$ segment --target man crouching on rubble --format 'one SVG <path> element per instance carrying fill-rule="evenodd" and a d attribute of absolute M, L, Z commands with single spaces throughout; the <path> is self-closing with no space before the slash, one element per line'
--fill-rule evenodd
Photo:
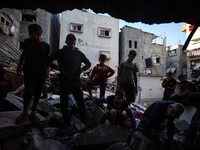
<path fill-rule="evenodd" d="M 76 47 L 75 48 L 76 42 L 76 37 L 72 34 L 68 34 L 65 41 L 67 45 L 51 54 L 48 59 L 48 65 L 53 68 L 59 70 L 61 73 L 59 81 L 60 93 L 61 110 L 63 117 L 65 125 L 68 126 L 70 125 L 68 115 L 68 96 L 70 91 L 73 95 L 77 103 L 79 111 L 80 117 L 80 121 L 86 124 L 85 119 L 85 104 L 83 98 L 83 93 L 81 87 L 80 74 L 84 71 L 90 68 L 91 64 L 90 62 L 82 52 Z M 57 59 L 58 65 L 56 65 L 52 63 L 55 59 L 56 61 Z M 85 66 L 81 67 L 81 63 L 85 63 Z"/>
<path fill-rule="evenodd" d="M 144 112 L 144 116 L 139 125 L 137 129 L 138 129 L 139 133 L 140 131 L 143 135 L 143 139 L 150 142 L 148 145 L 148 146 L 147 150 L 162 150 L 162 149 L 164 145 L 162 137 L 162 134 L 164 134 L 163 130 L 164 132 L 165 127 L 167 127 L 168 145 L 169 147 L 171 144 L 174 133 L 174 119 L 179 117 L 183 112 L 184 111 L 184 107 L 182 104 L 171 101 L 157 101 L 150 105 L 150 107 Z"/>
<path fill-rule="evenodd" d="M 95 100 L 94 102 L 103 109 L 104 109 L 107 118 L 110 122 L 110 124 L 115 125 L 119 125 L 126 128 L 130 129 L 131 127 L 133 130 L 133 137 L 136 138 L 140 138 L 140 134 L 136 131 L 136 122 L 129 105 L 127 101 L 125 99 L 125 91 L 122 89 L 117 89 L 117 90 L 115 94 L 116 95 L 112 95 L 107 97 L 103 97 Z M 126 111 L 127 115 L 127 116 L 123 114 L 124 109 Z M 104 106 L 103 103 L 107 103 L 107 107 Z"/>
<path fill-rule="evenodd" d="M 46 64 L 47 58 L 50 52 L 50 45 L 43 41 L 41 37 L 42 33 L 42 27 L 37 24 L 32 24 L 28 26 L 29 37 L 31 38 L 25 39 L 23 46 L 22 44 L 22 47 L 23 51 L 20 57 L 19 63 L 17 69 L 17 73 L 21 73 L 21 65 L 23 64 L 24 79 L 25 91 L 23 96 L 24 100 L 24 109 L 22 114 L 15 119 L 16 123 L 22 123 L 26 120 L 28 111 L 28 109 L 32 96 L 35 96 L 34 97 L 31 114 L 30 114 L 29 118 L 33 123 L 37 123 L 41 120 L 35 115 L 36 108 L 40 98 L 43 86 L 45 81 L 45 77 L 46 77 L 48 72 L 46 71 L 48 70 Z"/>

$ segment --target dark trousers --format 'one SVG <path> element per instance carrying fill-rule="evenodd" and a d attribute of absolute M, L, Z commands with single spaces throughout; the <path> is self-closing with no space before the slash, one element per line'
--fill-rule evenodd
<path fill-rule="evenodd" d="M 128 84 L 120 83 L 120 87 L 125 91 L 126 100 L 130 103 L 131 102 L 135 102 L 135 98 L 134 85 Z"/>
<path fill-rule="evenodd" d="M 97 80 L 90 80 L 87 84 L 87 86 L 88 90 L 92 90 L 92 87 L 98 85 L 100 86 L 100 97 L 104 97 L 105 96 L 105 92 L 106 86 L 107 85 L 106 82 L 102 82 Z"/>
<path fill-rule="evenodd" d="M 68 100 L 69 92 L 71 92 L 76 101 L 77 104 L 81 122 L 84 122 L 85 120 L 85 105 L 83 97 L 83 93 L 81 88 L 81 84 L 79 80 L 77 81 L 70 81 L 65 79 L 61 77 L 60 82 L 60 96 L 61 110 L 65 124 L 68 125 L 69 125 L 68 109 Z"/>

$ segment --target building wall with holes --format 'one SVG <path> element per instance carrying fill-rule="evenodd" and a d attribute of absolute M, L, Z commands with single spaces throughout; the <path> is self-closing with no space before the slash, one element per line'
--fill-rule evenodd
<path fill-rule="evenodd" d="M 44 10 L 40 9 L 34 10 L 20 10 L 4 8 L 0 10 L 1 19 L 0 26 L 0 44 L 5 43 L 3 42 L 10 41 L 15 46 L 20 49 L 20 43 L 24 41 L 25 39 L 29 37 L 28 34 L 28 26 L 31 24 L 35 23 L 39 24 L 42 28 L 43 30 L 42 39 L 51 45 L 51 51 L 54 49 L 58 49 L 59 45 L 59 30 L 60 24 L 58 15 L 53 15 Z"/>

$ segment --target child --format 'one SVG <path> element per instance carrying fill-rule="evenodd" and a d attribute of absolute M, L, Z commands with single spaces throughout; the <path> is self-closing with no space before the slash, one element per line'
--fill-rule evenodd
<path fill-rule="evenodd" d="M 99 64 L 98 64 L 93 68 L 92 73 L 87 82 L 88 91 L 90 96 L 91 100 L 94 100 L 94 98 L 93 98 L 91 90 L 94 85 L 100 85 L 100 97 L 104 97 L 105 93 L 105 89 L 107 84 L 106 85 L 107 78 L 111 77 L 115 72 L 113 69 L 108 66 L 104 64 L 106 59 L 106 55 L 102 54 L 99 57 Z"/>
<path fill-rule="evenodd" d="M 137 54 L 135 50 L 130 50 L 128 55 L 128 59 L 125 61 L 120 63 L 119 67 L 118 67 L 117 84 L 117 88 L 121 88 L 125 91 L 126 95 L 126 98 L 129 104 L 132 102 L 135 102 L 135 95 L 136 95 L 138 91 L 137 82 L 137 77 L 138 67 L 133 62 Z"/>
<path fill-rule="evenodd" d="M 104 109 L 107 118 L 110 122 L 110 124 L 115 125 L 119 125 L 126 128 L 130 129 L 131 127 L 133 130 L 133 136 L 139 137 L 137 136 L 139 136 L 136 130 L 136 122 L 129 105 L 127 101 L 125 99 L 125 93 L 123 89 L 117 89 L 117 90 L 115 94 L 116 95 L 112 95 L 104 98 L 101 98 L 94 100 L 95 103 L 103 109 Z M 128 116 L 124 115 L 123 112 L 125 110 Z M 103 103 L 107 103 L 107 107 L 104 106 Z"/>
<path fill-rule="evenodd" d="M 42 32 L 42 28 L 37 24 L 32 24 L 28 26 L 29 38 L 24 40 L 23 50 L 22 54 L 21 54 L 17 70 L 17 73 L 21 73 L 21 66 L 23 63 L 24 81 L 25 87 L 25 91 L 23 96 L 24 100 L 24 109 L 22 114 L 16 118 L 16 122 L 17 124 L 22 123 L 26 120 L 28 111 L 28 109 L 32 96 L 34 96 L 31 114 L 30 114 L 29 118 L 33 123 L 37 123 L 41 120 L 35 115 L 36 108 L 40 98 L 45 79 L 47 71 L 48 70 L 46 64 L 47 58 L 50 52 L 50 48 L 49 44 L 48 44 L 42 40 L 41 36 Z"/>
<path fill-rule="evenodd" d="M 164 93 L 163 99 L 161 100 L 170 100 L 170 96 L 174 93 L 175 93 L 175 90 L 177 82 L 176 79 L 173 78 L 173 73 L 172 72 L 168 72 L 167 74 L 167 78 L 163 80 L 162 85 L 163 88 L 165 88 Z"/>
<path fill-rule="evenodd" d="M 63 48 L 56 51 L 49 56 L 48 61 L 49 66 L 53 68 L 54 69 L 60 70 L 61 73 L 59 83 L 60 89 L 60 93 L 61 111 L 63 116 L 64 122 L 66 126 L 70 126 L 67 107 L 68 107 L 68 97 L 70 91 L 73 95 L 77 103 L 79 110 L 80 118 L 81 122 L 85 123 L 85 104 L 83 98 L 83 93 L 81 87 L 80 74 L 84 71 L 90 68 L 91 64 L 90 62 L 82 52 L 76 47 L 75 48 L 76 42 L 76 37 L 72 34 L 68 34 L 66 38 L 66 44 Z M 56 65 L 52 63 L 55 59 L 56 61 L 57 59 L 58 65 Z M 86 65 L 81 68 L 81 65 L 82 62 Z"/>

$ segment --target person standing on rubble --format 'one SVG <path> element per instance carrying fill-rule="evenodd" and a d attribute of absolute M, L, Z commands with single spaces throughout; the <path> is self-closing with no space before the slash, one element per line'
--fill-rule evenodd
<path fill-rule="evenodd" d="M 168 72 L 167 74 L 167 78 L 163 80 L 162 85 L 163 88 L 165 88 L 164 93 L 163 99 L 161 100 L 170 100 L 170 96 L 174 93 L 175 93 L 175 90 L 177 83 L 176 79 L 173 78 L 173 73 L 172 72 Z"/>
<path fill-rule="evenodd" d="M 95 100 L 94 99 L 92 95 L 92 91 L 91 90 L 94 85 L 100 85 L 100 97 L 104 97 L 105 93 L 105 91 L 107 83 L 106 83 L 108 79 L 106 78 L 112 77 L 115 72 L 112 68 L 104 64 L 106 60 L 106 55 L 102 54 L 99 57 L 99 64 L 96 65 L 93 69 L 91 75 L 87 81 L 87 84 L 88 90 L 91 100 Z"/>
<path fill-rule="evenodd" d="M 48 55 L 50 54 L 50 48 L 49 44 L 43 41 L 41 37 L 42 33 L 42 29 L 40 25 L 36 24 L 32 24 L 28 26 L 29 38 L 24 40 L 23 48 L 22 46 L 23 51 L 20 57 L 19 62 L 17 69 L 17 73 L 21 73 L 21 65 L 23 64 L 24 79 L 25 91 L 23 96 L 24 100 L 24 106 L 23 113 L 15 119 L 16 123 L 22 123 L 26 120 L 28 112 L 28 107 L 29 107 L 32 96 L 34 96 L 31 114 L 30 114 L 29 118 L 33 123 L 37 123 L 41 120 L 35 115 L 36 108 L 39 101 L 47 72 L 48 68 L 46 64 Z"/>
<path fill-rule="evenodd" d="M 65 41 L 67 45 L 53 53 L 49 56 L 48 61 L 49 66 L 61 72 L 59 83 L 60 89 L 60 94 L 61 110 L 63 117 L 65 125 L 68 126 L 70 125 L 68 115 L 68 108 L 67 110 L 68 104 L 68 97 L 70 91 L 73 95 L 77 103 L 79 110 L 80 118 L 81 122 L 85 123 L 85 105 L 83 97 L 83 93 L 81 87 L 80 74 L 84 71 L 90 68 L 91 64 L 90 62 L 82 52 L 76 47 L 75 48 L 76 42 L 76 37 L 72 34 L 68 34 Z M 55 59 L 56 61 L 57 59 L 58 65 L 56 65 L 52 63 Z M 86 65 L 82 67 L 81 69 L 81 64 L 82 62 Z"/>
<path fill-rule="evenodd" d="M 137 76 L 138 68 L 137 66 L 133 61 L 135 58 L 137 54 L 135 50 L 130 50 L 128 55 L 128 59 L 125 61 L 120 63 L 119 67 L 118 67 L 117 84 L 117 88 L 121 88 L 125 91 L 126 95 L 126 99 L 130 105 L 131 102 L 135 102 L 135 96 L 138 92 L 137 81 Z"/>
<path fill-rule="evenodd" d="M 183 112 L 184 111 L 184 107 L 182 104 L 171 101 L 156 101 L 148 107 L 144 113 L 144 115 L 138 126 L 137 130 L 143 135 L 143 140 L 151 142 L 148 145 L 148 146 L 147 150 L 162 150 L 163 146 L 164 146 L 163 139 L 162 135 L 163 135 L 165 128 L 167 128 L 168 144 L 169 148 L 171 145 L 172 140 L 174 133 L 174 119 L 179 117 Z"/>

